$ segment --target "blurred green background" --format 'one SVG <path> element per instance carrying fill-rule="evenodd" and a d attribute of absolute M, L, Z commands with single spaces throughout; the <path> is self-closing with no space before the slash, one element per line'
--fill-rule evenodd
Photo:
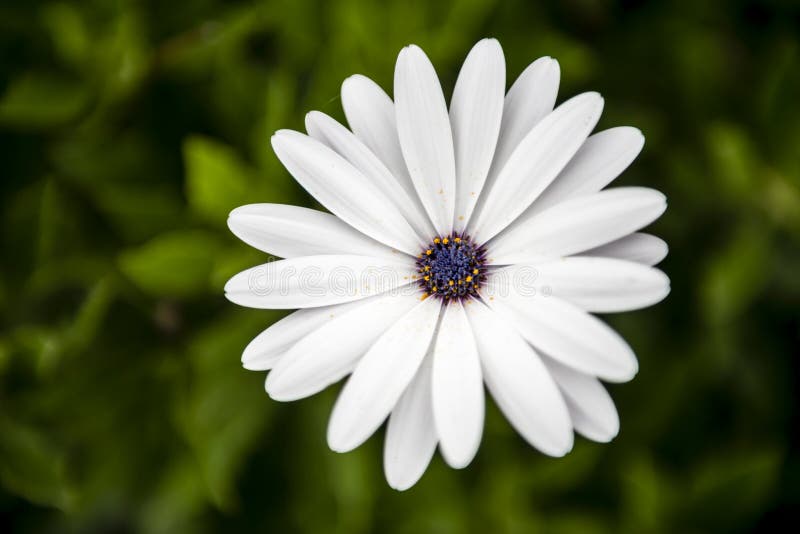
<path fill-rule="evenodd" d="M 15 532 L 527 533 L 791 531 L 800 501 L 798 414 L 800 307 L 800 9 L 797 2 L 622 2 L 579 0 L 539 4 L 523 1 L 288 1 L 4 1 L 0 5 L 0 258 L 0 530 Z M 245 371 L 238 360 L 246 343 L 282 313 L 238 308 L 224 300 L 221 287 L 232 273 L 264 261 L 264 255 L 235 240 L 224 226 L 227 212 L 242 203 L 279 202 L 314 205 L 277 162 L 268 139 L 277 128 L 303 129 L 304 112 L 317 108 L 343 120 L 338 91 L 344 77 L 363 72 L 390 90 L 394 61 L 401 46 L 415 42 L 429 52 L 449 97 L 460 64 L 472 44 L 485 35 L 499 38 L 506 52 L 509 84 L 533 58 L 550 54 L 562 63 L 561 100 L 584 90 L 598 90 L 607 100 L 600 128 L 626 124 L 640 127 L 648 138 L 642 155 L 617 183 L 651 186 L 666 192 L 671 208 L 650 230 L 672 246 L 662 268 L 672 277 L 672 295 L 654 309 L 608 317 L 639 354 L 641 371 L 632 383 L 611 387 L 623 421 L 619 438 L 605 446 L 578 439 L 571 455 L 551 460 L 528 447 L 490 405 L 482 449 L 466 471 L 448 470 L 438 456 L 418 486 L 403 494 L 389 489 L 382 476 L 381 433 L 355 452 L 339 456 L 325 447 L 325 427 L 338 386 L 306 401 L 279 405 L 263 393 L 264 374 Z"/>

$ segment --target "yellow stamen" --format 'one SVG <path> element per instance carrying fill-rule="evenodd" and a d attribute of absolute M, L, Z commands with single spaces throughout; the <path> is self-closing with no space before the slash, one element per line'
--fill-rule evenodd
<path fill-rule="evenodd" d="M 429 256 L 432 254 L 432 250 L 428 249 L 429 250 L 426 250 L 425 254 Z"/>
<path fill-rule="evenodd" d="M 433 292 L 436 292 L 438 289 L 435 285 L 432 289 Z"/>
<path fill-rule="evenodd" d="M 443 245 L 444 243 L 445 245 L 449 243 L 449 239 L 448 238 L 444 238 L 442 241 Z"/>
<path fill-rule="evenodd" d="M 424 276 L 424 280 L 427 281 L 431 280 L 430 279 L 430 277 L 431 276 L 428 275 Z"/>
<path fill-rule="evenodd" d="M 455 238 L 454 239 L 455 243 L 459 243 L 461 242 L 461 238 L 457 237 Z"/>
<path fill-rule="evenodd" d="M 472 276 L 469 276 L 469 274 L 466 278 L 466 282 L 471 282 L 472 280 Z"/>
<path fill-rule="evenodd" d="M 437 238 L 434 239 L 434 242 L 435 244 L 439 244 L 441 241 L 441 239 L 437 237 Z"/>
<path fill-rule="evenodd" d="M 474 269 L 473 270 L 473 274 L 475 275 L 479 274 L 479 270 L 476 268 Z"/>
<path fill-rule="evenodd" d="M 453 286 L 454 285 L 454 281 L 453 280 L 449 280 L 448 284 L 449 286 Z"/>

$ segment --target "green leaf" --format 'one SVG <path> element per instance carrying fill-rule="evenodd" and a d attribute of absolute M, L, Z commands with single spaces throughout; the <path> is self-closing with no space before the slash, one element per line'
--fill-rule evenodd
<path fill-rule="evenodd" d="M 108 277 L 98 280 L 88 292 L 83 302 L 76 313 L 74 321 L 68 330 L 68 336 L 67 340 L 72 350 L 86 350 L 97 335 L 114 297 L 115 289 L 111 279 Z"/>
<path fill-rule="evenodd" d="M 715 123 L 709 127 L 707 134 L 708 149 L 713 171 L 717 179 L 724 186 L 720 189 L 728 194 L 734 194 L 746 200 L 761 185 L 758 180 L 757 159 L 752 142 L 744 129 L 735 124 L 721 123 Z"/>
<path fill-rule="evenodd" d="M 63 454 L 49 442 L 45 435 L 34 428 L 17 423 L 4 416 L 0 416 L 0 480 L 5 488 L 15 494 L 40 504 L 66 509 L 72 501 L 72 497 L 67 486 Z"/>
<path fill-rule="evenodd" d="M 234 483 L 247 455 L 256 446 L 257 438 L 268 424 L 271 404 L 260 385 L 264 378 L 240 368 L 239 359 L 242 350 L 253 336 L 281 316 L 280 312 L 273 311 L 247 312 L 239 310 L 217 320 L 193 339 L 188 352 L 192 370 L 192 387 L 183 401 L 179 415 L 179 421 L 185 437 L 194 451 L 211 501 L 221 508 L 229 508 L 235 504 Z"/>
<path fill-rule="evenodd" d="M 624 531 L 631 532 L 657 532 L 662 525 L 668 509 L 672 494 L 672 486 L 669 480 L 662 475 L 649 457 L 641 456 L 636 458 L 632 458 L 624 468 L 623 481 L 624 516 L 621 520 L 629 527 Z"/>
<path fill-rule="evenodd" d="M 210 139 L 193 136 L 184 143 L 184 156 L 186 168 L 186 188 L 190 207 L 197 213 L 208 220 L 218 223 L 224 222 L 229 212 L 236 207 L 253 201 L 251 184 L 255 181 L 253 170 L 242 161 L 232 148 Z"/>
<path fill-rule="evenodd" d="M 89 94 L 81 84 L 47 73 L 32 72 L 14 80 L 0 99 L 0 125 L 14 126 L 23 129 L 40 129 L 63 125 L 77 116 L 87 106 Z"/>
<path fill-rule="evenodd" d="M 770 256 L 769 235 L 756 226 L 748 225 L 743 228 L 719 254 L 714 257 L 706 273 L 702 287 L 703 296 L 702 301 L 706 318 L 711 323 L 724 324 L 743 312 L 760 293 L 769 275 Z"/>
<path fill-rule="evenodd" d="M 41 10 L 41 17 L 43 24 L 47 27 L 55 49 L 64 60 L 78 66 L 84 62 L 91 50 L 91 40 L 84 22 L 79 11 L 76 7 L 64 2 L 58 2 L 44 6 Z"/>
<path fill-rule="evenodd" d="M 747 529 L 749 522 L 755 520 L 754 516 L 775 489 L 783 456 L 778 450 L 771 448 L 760 450 L 728 453 L 702 462 L 688 484 L 688 490 L 681 502 L 684 506 L 677 512 L 677 517 L 696 517 L 694 527 L 705 525 L 708 528 L 721 529 L 723 525 L 729 526 L 725 530 Z"/>
<path fill-rule="evenodd" d="M 161 235 L 151 240 L 142 246 L 122 253 L 119 258 L 119 265 L 122 272 L 144 291 L 155 296 L 182 297 L 199 295 L 208 291 L 210 275 L 212 271 L 216 254 L 220 249 L 220 244 L 216 236 L 202 231 L 180 231 Z"/>

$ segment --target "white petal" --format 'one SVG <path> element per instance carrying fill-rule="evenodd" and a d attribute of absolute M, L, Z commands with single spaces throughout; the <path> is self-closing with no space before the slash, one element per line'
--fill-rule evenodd
<path fill-rule="evenodd" d="M 387 427 L 384 448 L 384 469 L 387 481 L 392 488 L 403 491 L 411 487 L 420 479 L 427 467 L 435 451 L 437 440 L 432 411 L 431 396 L 431 358 L 429 353 L 423 361 L 416 375 L 404 392 L 391 414 Z"/>
<path fill-rule="evenodd" d="M 267 392 L 273 399 L 281 401 L 297 400 L 314 394 L 336 382 L 351 372 L 356 363 L 379 337 L 418 302 L 418 296 L 382 295 L 353 303 L 353 308 L 344 313 L 336 315 L 292 346 L 278 362 L 268 376 L 265 384 Z"/>
<path fill-rule="evenodd" d="M 396 252 L 361 233 L 331 214 L 302 207 L 278 204 L 253 204 L 235 208 L 228 217 L 228 226 L 238 238 L 257 249 L 284 258 L 325 254 L 349 254 L 396 257 Z"/>
<path fill-rule="evenodd" d="M 581 255 L 617 258 L 652 266 L 661 262 L 668 255 L 668 245 L 661 238 L 645 233 L 635 233 L 586 251 Z"/>
<path fill-rule="evenodd" d="M 485 201 L 478 207 L 470 225 L 471 231 L 478 241 L 487 241 L 506 227 L 519 216 L 556 177 L 579 149 L 599 119 L 603 106 L 603 100 L 598 93 L 588 92 L 577 96 L 562 104 L 536 125 L 525 137 L 514 151 L 494 181 L 487 188 Z"/>
<path fill-rule="evenodd" d="M 492 164 L 492 175 L 496 175 L 525 136 L 546 116 L 552 111 L 556 101 L 560 78 L 560 68 L 557 61 L 549 57 L 542 57 L 530 64 L 520 75 L 509 90 L 505 98 L 501 129 L 494 160 Z"/>
<path fill-rule="evenodd" d="M 566 405 L 561 394 L 538 354 L 511 328 L 496 314 L 479 301 L 473 301 L 465 307 L 476 339 L 482 363 L 484 379 L 490 392 L 498 405 L 514 428 L 532 445 L 544 453 L 553 456 L 562 456 L 571 450 L 573 443 L 572 427 Z"/>
<path fill-rule="evenodd" d="M 664 299 L 670 290 L 670 280 L 664 273 L 657 269 L 632 262 L 608 258 L 592 257 L 569 257 L 531 265 L 516 265 L 508 269 L 512 280 L 520 271 L 527 270 L 536 275 L 535 284 L 538 294 L 548 294 L 570 301 L 586 311 L 604 313 L 628 311 L 650 306 Z"/>
<path fill-rule="evenodd" d="M 272 136 L 272 145 L 276 154 L 286 168 L 303 187 L 322 204 L 344 221 L 363 233 L 381 242 L 410 254 L 417 254 L 423 243 L 419 241 L 411 227 L 390 199 L 386 198 L 379 188 L 341 156 L 321 143 L 298 132 L 283 129 Z"/>
<path fill-rule="evenodd" d="M 666 200 L 663 194 L 653 189 L 637 187 L 627 187 L 604 190 L 600 192 L 570 199 L 526 219 L 522 217 L 490 243 L 488 260 L 495 265 L 525 263 L 576 254 L 620 238 L 645 226 L 659 217 L 666 208 Z"/>
<path fill-rule="evenodd" d="M 361 301 L 352 303 L 297 310 L 271 325 L 252 340 L 246 347 L 242 356 L 242 363 L 245 368 L 251 370 L 270 370 L 284 354 L 298 341 L 330 320 L 341 315 L 353 307 L 360 305 Z"/>
<path fill-rule="evenodd" d="M 571 197 L 598 192 L 609 184 L 627 168 L 639 154 L 644 144 L 644 137 L 638 129 L 631 127 L 616 127 L 596 133 L 588 138 L 565 168 L 543 193 L 534 202 L 529 209 L 535 212 L 540 212 Z"/>
<path fill-rule="evenodd" d="M 342 255 L 307 256 L 271 262 L 243 271 L 232 277 L 225 285 L 226 299 L 243 306 L 266 309 L 290 309 L 323 306 L 347 302 L 378 294 L 407 285 L 416 274 L 412 259 L 400 254 L 396 260 L 368 256 Z"/>
<path fill-rule="evenodd" d="M 346 452 L 359 446 L 382 424 L 415 374 L 429 347 L 441 308 L 441 301 L 435 298 L 428 298 L 419 303 L 401 318 L 376 341 L 359 363 L 337 399 L 329 424 L 327 436 L 329 447 L 336 452 Z"/>
<path fill-rule="evenodd" d="M 348 161 L 365 176 L 368 180 L 379 188 L 386 198 L 391 199 L 404 217 L 416 231 L 421 240 L 426 242 L 435 231 L 423 208 L 412 200 L 397 180 L 375 154 L 352 133 L 343 126 L 329 116 L 317 111 L 312 111 L 306 115 L 306 129 L 311 137 L 318 140 L 334 150 Z"/>
<path fill-rule="evenodd" d="M 450 120 L 452 129 L 456 166 L 456 195 L 455 230 L 459 232 L 464 229 L 482 189 L 488 173 L 494 154 L 502 118 L 505 86 L 505 62 L 501 46 L 496 39 L 483 39 L 476 44 L 467 56 L 456 83 L 450 107 Z"/>
<path fill-rule="evenodd" d="M 573 425 L 575 430 L 587 438 L 599 442 L 609 442 L 619 433 L 619 417 L 613 401 L 601 382 L 593 377 L 575 370 L 549 358 L 543 358 L 544 362 L 564 395 Z"/>
<path fill-rule="evenodd" d="M 437 231 L 443 236 L 451 232 L 454 217 L 456 188 L 453 140 L 446 104 L 438 78 L 431 62 L 419 47 L 412 45 L 401 50 L 396 63 L 394 83 L 395 106 L 398 132 L 403 155 L 416 190 Z"/>
<path fill-rule="evenodd" d="M 341 90 L 342 104 L 349 125 L 355 135 L 380 158 L 412 199 L 421 206 L 401 151 L 397 128 L 394 103 L 381 87 L 367 77 L 360 75 L 354 75 L 344 80 Z"/>
<path fill-rule="evenodd" d="M 445 308 L 435 344 L 433 359 L 433 411 L 442 454 L 449 465 L 455 468 L 464 468 L 472 461 L 479 447 L 483 428 L 484 416 L 484 395 L 480 359 L 471 326 L 461 303 L 453 302 Z"/>
<path fill-rule="evenodd" d="M 631 380 L 638 370 L 638 363 L 632 350 L 620 336 L 600 320 L 570 303 L 555 297 L 528 293 L 529 289 L 517 280 L 505 278 L 502 273 L 492 273 L 484 290 L 487 304 L 513 325 L 522 337 L 537 348 L 557 360 L 578 370 L 615 383 Z"/>

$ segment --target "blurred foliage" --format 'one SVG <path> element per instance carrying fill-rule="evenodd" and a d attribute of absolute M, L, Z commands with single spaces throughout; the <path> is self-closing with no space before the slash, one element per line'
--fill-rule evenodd
<path fill-rule="evenodd" d="M 791 1 L 627 2 L 580 0 L 542 4 L 518 1 L 259 1 L 185 0 L 179 3 L 129 0 L 7 1 L 0 4 L 0 188 L 2 208 L 0 303 L 0 522 L 13 532 L 293 532 L 392 533 L 530 532 L 577 533 L 630 532 L 793 531 L 800 499 L 800 457 L 797 450 L 800 317 L 800 6 Z M 431 55 L 449 94 L 466 51 L 483 35 L 500 38 L 508 61 L 509 81 L 537 56 L 554 55 L 562 65 L 561 99 L 586 89 L 600 90 L 608 103 L 600 126 L 635 124 L 648 136 L 645 151 L 619 183 L 653 186 L 667 193 L 671 208 L 652 230 L 672 245 L 663 269 L 673 278 L 670 298 L 650 310 L 608 318 L 638 352 L 642 369 L 633 383 L 612 387 L 622 418 L 621 435 L 609 446 L 579 440 L 569 456 L 552 460 L 528 448 L 491 406 L 481 451 L 470 469 L 453 472 L 438 457 L 417 487 L 400 495 L 387 487 L 381 471 L 381 436 L 351 454 L 337 456 L 325 447 L 325 424 L 337 388 L 293 405 L 276 404 L 263 393 L 263 374 L 243 371 L 238 358 L 246 342 L 282 314 L 237 308 L 224 300 L 221 287 L 228 276 L 263 259 L 228 233 L 224 217 L 239 204 L 270 201 L 314 205 L 277 162 L 268 137 L 277 128 L 302 128 L 304 112 L 316 108 L 343 119 L 337 90 L 345 76 L 362 72 L 390 89 L 395 55 L 405 43 L 418 43 Z"/>

